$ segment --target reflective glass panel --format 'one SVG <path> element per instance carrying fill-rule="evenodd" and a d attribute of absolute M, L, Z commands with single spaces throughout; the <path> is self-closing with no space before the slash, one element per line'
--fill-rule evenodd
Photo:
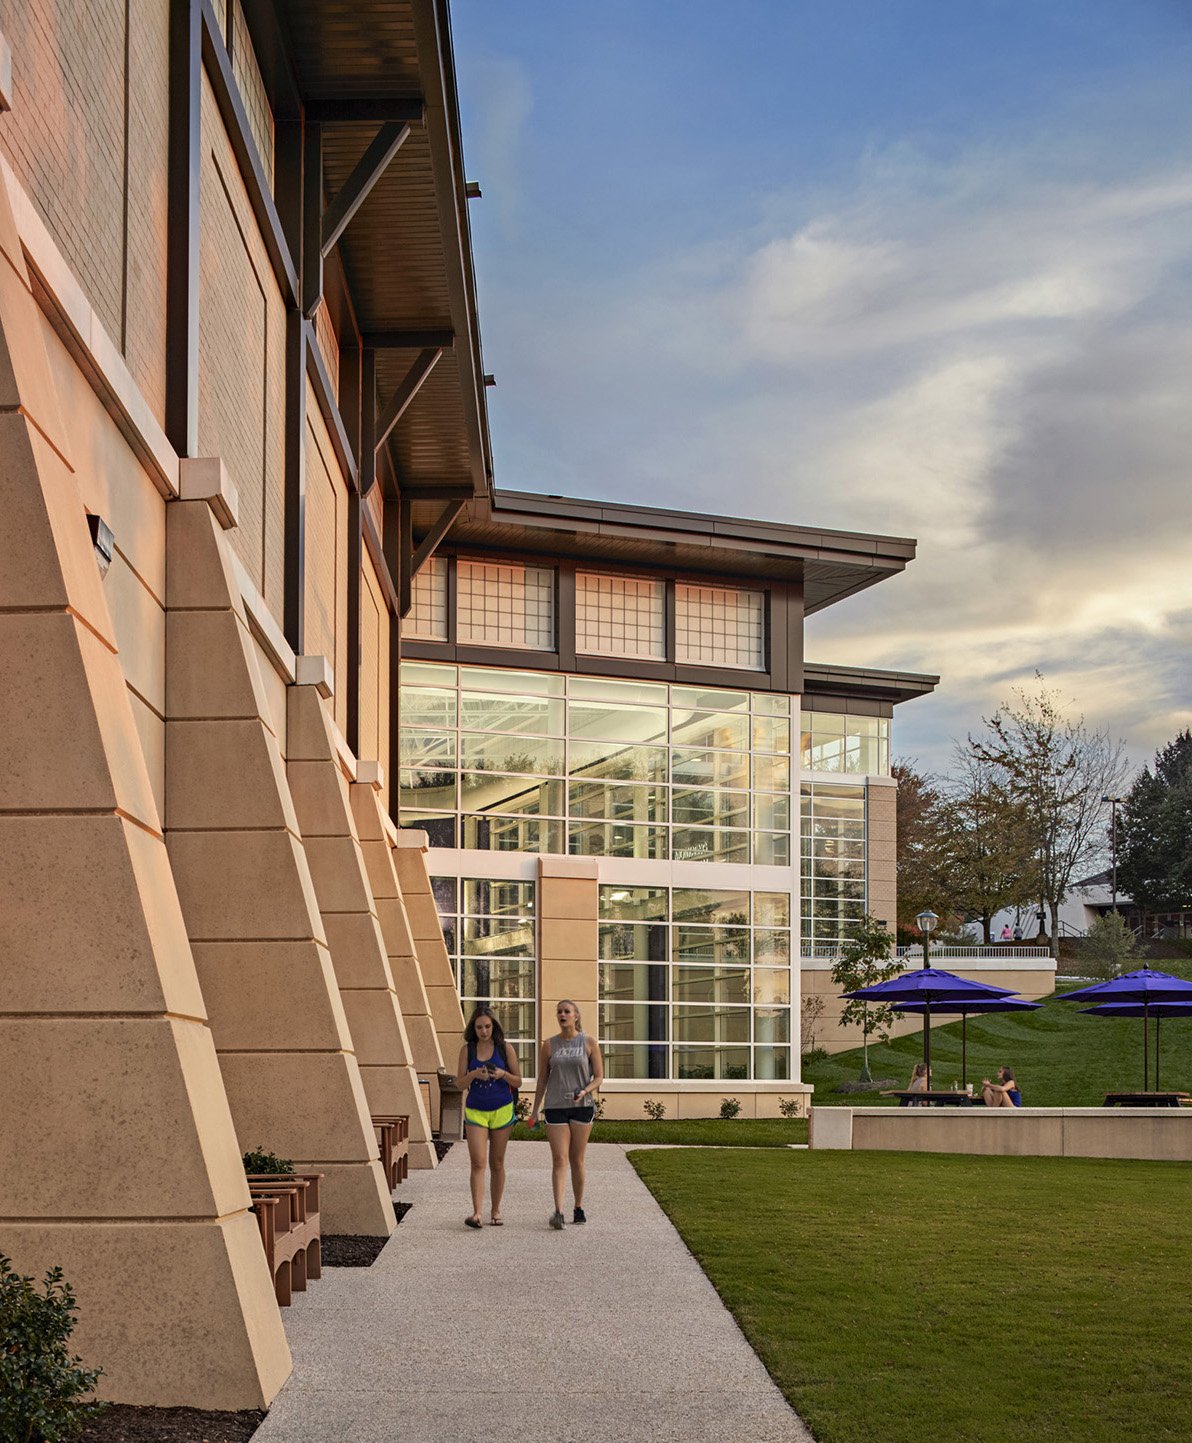
<path fill-rule="evenodd" d="M 706 927 L 686 925 L 677 925 L 672 928 L 672 956 L 674 961 L 748 964 L 750 959 L 750 934 L 747 927 Z"/>
<path fill-rule="evenodd" d="M 599 995 L 608 1000 L 641 1003 L 661 1003 L 667 1001 L 667 987 L 669 968 L 663 964 L 639 964 L 615 962 L 601 962 L 599 969 Z"/>
<path fill-rule="evenodd" d="M 753 920 L 755 926 L 785 927 L 790 925 L 790 899 L 787 893 L 770 893 L 758 892 L 753 894 Z"/>
<path fill-rule="evenodd" d="M 753 955 L 755 963 L 773 965 L 790 962 L 790 934 L 788 930 L 754 929 L 753 936 Z"/>
<path fill-rule="evenodd" d="M 667 790 L 655 785 L 638 785 L 583 782 L 571 782 L 569 789 L 570 816 L 577 819 L 618 820 L 645 822 L 665 822 L 667 818 Z"/>
<path fill-rule="evenodd" d="M 755 715 L 752 722 L 752 746 L 755 751 L 788 753 L 790 745 L 790 723 L 788 718 L 781 718 Z"/>
<path fill-rule="evenodd" d="M 616 741 L 626 744 L 666 742 L 668 713 L 665 708 L 632 707 L 617 703 L 576 702 L 573 698 L 568 705 L 568 729 L 570 737 L 582 740 L 591 738 Z"/>
<path fill-rule="evenodd" d="M 673 1051 L 674 1076 L 681 1080 L 743 1080 L 749 1077 L 750 1059 L 750 1050 L 748 1046 L 725 1047 L 712 1047 L 674 1046 Z"/>
<path fill-rule="evenodd" d="M 754 832 L 753 837 L 753 861 L 758 864 L 780 866 L 790 866 L 790 837 L 788 832 L 777 833 L 763 832 Z"/>
<path fill-rule="evenodd" d="M 754 1013 L 755 1042 L 769 1044 L 780 1043 L 787 1044 L 790 1040 L 790 1007 L 776 1007 L 772 1008 L 758 1007 Z"/>
<path fill-rule="evenodd" d="M 676 1003 L 672 1010 L 672 1032 L 675 1043 L 748 1043 L 750 1039 L 750 1009 L 746 1007 L 719 1007 Z"/>
<path fill-rule="evenodd" d="M 754 1076 L 760 1080 L 786 1080 L 790 1078 L 790 1048 L 785 1046 L 763 1046 L 754 1047 Z"/>
<path fill-rule="evenodd" d="M 665 747 L 625 746 L 618 742 L 573 742 L 569 743 L 569 773 L 573 778 L 602 779 L 632 781 L 667 781 L 667 753 Z"/>
<path fill-rule="evenodd" d="M 539 780 L 525 777 L 508 777 L 485 773 L 464 772 L 461 778 L 461 794 L 463 808 L 468 811 L 495 811 L 536 815 L 563 815 L 564 807 L 563 783 Z"/>
<path fill-rule="evenodd" d="M 533 671 L 519 671 L 497 668 L 461 667 L 460 672 L 460 684 L 463 691 L 498 692 L 512 693 L 520 696 L 531 695 L 547 697 L 560 697 L 564 694 L 565 680 L 562 675 Z"/>
<path fill-rule="evenodd" d="M 620 919 L 638 921 L 667 919 L 669 898 L 666 888 L 637 887 L 633 888 L 615 885 L 602 885 L 599 889 L 599 905 L 601 918 Z"/>
<path fill-rule="evenodd" d="M 535 902 L 535 883 L 496 879 L 465 879 L 462 884 L 464 911 L 470 914 L 533 914 Z"/>
<path fill-rule="evenodd" d="M 449 664 L 402 661 L 399 674 L 401 688 L 422 685 L 443 688 L 454 688 L 457 680 L 457 668 Z"/>
<path fill-rule="evenodd" d="M 399 798 L 401 805 L 454 811 L 457 807 L 456 774 L 452 771 L 420 770 L 401 768 L 399 778 L 400 789 Z"/>
<path fill-rule="evenodd" d="M 673 707 L 697 711 L 707 711 L 728 712 L 749 710 L 750 693 L 707 688 L 695 688 L 675 685 L 671 690 L 671 702 Z"/>
<path fill-rule="evenodd" d="M 672 744 L 695 748 L 711 748 L 737 750 L 747 749 L 750 744 L 749 718 L 745 713 L 713 712 L 689 713 L 676 709 L 672 717 Z"/>
<path fill-rule="evenodd" d="M 750 798 L 748 792 L 683 788 L 675 787 L 672 796 L 672 819 L 677 824 L 701 826 L 729 826 L 743 828 L 750 824 Z"/>
<path fill-rule="evenodd" d="M 461 961 L 461 991 L 464 996 L 479 998 L 496 997 L 517 999 L 533 995 L 535 988 L 535 962 L 531 959 L 464 957 Z"/>
<path fill-rule="evenodd" d="M 400 738 L 400 757 L 402 765 L 421 768 L 454 768 L 456 764 L 456 737 L 454 732 L 439 732 L 402 728 Z"/>
<path fill-rule="evenodd" d="M 789 968 L 770 968 L 754 967 L 752 984 L 752 1001 L 759 1006 L 789 1005 L 791 993 L 791 982 Z"/>
<path fill-rule="evenodd" d="M 672 896 L 672 911 L 675 922 L 729 925 L 741 926 L 749 923 L 750 895 L 747 891 L 695 888 L 674 888 Z"/>
<path fill-rule="evenodd" d="M 495 851 L 561 853 L 563 822 L 517 817 L 504 817 L 493 814 L 479 816 L 467 815 L 463 817 L 463 843 L 465 848 Z"/>
<path fill-rule="evenodd" d="M 790 717 L 790 697 L 780 694 L 754 693 L 752 697 L 752 709 L 756 715 L 775 715 Z"/>
<path fill-rule="evenodd" d="M 753 785 L 757 790 L 789 791 L 790 783 L 790 766 L 789 759 L 785 757 L 755 755 L 753 759 Z"/>
<path fill-rule="evenodd" d="M 749 832 L 675 827 L 671 833 L 672 857 L 677 860 L 708 860 L 747 863 L 750 857 Z"/>
<path fill-rule="evenodd" d="M 492 957 L 498 956 L 532 957 L 535 953 L 535 928 L 532 920 L 507 917 L 464 917 L 461 929 L 460 950 L 463 955 Z"/>
<path fill-rule="evenodd" d="M 609 1043 L 640 1042 L 666 1043 L 668 1031 L 668 1009 L 664 1006 L 612 1002 L 600 1004 L 599 1013 L 601 1024 L 601 1046 L 606 1038 Z"/>
<path fill-rule="evenodd" d="M 457 693 L 453 690 L 422 688 L 403 686 L 400 695 L 400 713 L 402 725 L 410 726 L 445 728 L 455 728 L 457 720 Z"/>
<path fill-rule="evenodd" d="M 667 956 L 667 930 L 664 922 L 619 923 L 601 922 L 599 932 L 599 954 L 602 959 L 622 959 L 646 962 L 665 961 Z"/>
<path fill-rule="evenodd" d="M 562 737 L 564 728 L 564 701 L 530 696 L 515 696 L 496 693 L 465 693 L 461 696 L 461 726 L 469 729 L 498 731 L 508 734 L 535 734 Z"/>
<path fill-rule="evenodd" d="M 666 706 L 667 700 L 667 688 L 665 684 L 572 676 L 568 680 L 568 694 L 574 700 L 607 701 L 621 704 L 640 704 Z"/>
<path fill-rule="evenodd" d="M 745 753 L 696 750 L 673 748 L 671 755 L 671 773 L 674 784 L 701 787 L 731 787 L 747 789 L 749 784 L 749 756 Z"/>
<path fill-rule="evenodd" d="M 415 810 L 401 810 L 399 814 L 399 825 L 406 828 L 422 829 L 427 833 L 430 846 L 442 848 L 453 848 L 457 845 L 456 838 L 457 818 L 455 814 L 445 816 L 426 813 Z"/>
<path fill-rule="evenodd" d="M 633 824 L 573 821 L 569 825 L 569 849 L 572 855 L 623 857 L 633 857 L 647 859 L 662 859 L 666 856 L 667 836 L 665 829 Z"/>
<path fill-rule="evenodd" d="M 669 1077 L 667 1044 L 627 1044 L 619 1043 L 601 1047 L 606 1076 L 613 1079 L 663 1079 Z"/>
<path fill-rule="evenodd" d="M 748 967 L 737 968 L 676 966 L 674 970 L 673 995 L 675 1002 L 716 1004 L 720 1005 L 747 1004 L 752 1000 L 750 974 Z"/>
<path fill-rule="evenodd" d="M 753 799 L 753 824 L 755 828 L 773 831 L 788 831 L 790 826 L 790 802 L 789 793 L 757 794 Z"/>
<path fill-rule="evenodd" d="M 461 763 L 466 770 L 545 775 L 557 775 L 563 772 L 563 740 L 476 733 L 460 733 Z"/>

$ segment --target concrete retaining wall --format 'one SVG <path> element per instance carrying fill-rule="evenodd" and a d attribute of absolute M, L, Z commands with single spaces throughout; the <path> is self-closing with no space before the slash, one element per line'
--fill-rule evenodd
<path fill-rule="evenodd" d="M 1192 1161 L 1192 1109 L 1023 1108 L 1015 1110 L 975 1108 L 829 1108 L 811 1109 L 810 1145 L 819 1149 L 916 1151 L 984 1155 L 1089 1157 Z"/>

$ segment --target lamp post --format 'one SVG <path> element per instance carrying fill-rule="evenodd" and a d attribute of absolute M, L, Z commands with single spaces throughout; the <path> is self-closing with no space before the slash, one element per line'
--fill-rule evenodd
<path fill-rule="evenodd" d="M 929 957 L 930 935 L 939 921 L 938 915 L 929 909 L 925 909 L 915 916 L 923 938 L 923 968 L 926 969 L 930 966 Z M 924 1062 L 926 1070 L 925 1084 L 928 1093 L 931 1089 L 930 1038 L 931 1012 L 929 994 L 925 994 L 924 1023 Z"/>
<path fill-rule="evenodd" d="M 1101 799 L 1103 803 L 1109 803 L 1111 807 L 1111 844 L 1112 866 L 1112 910 L 1116 915 L 1117 909 L 1116 852 L 1116 817 L 1117 807 L 1125 801 L 1122 797 L 1114 795 L 1103 795 Z"/>

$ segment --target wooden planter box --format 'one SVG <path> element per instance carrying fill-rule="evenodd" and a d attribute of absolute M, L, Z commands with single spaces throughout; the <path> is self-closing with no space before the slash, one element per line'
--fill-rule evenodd
<path fill-rule="evenodd" d="M 380 1159 L 389 1188 L 391 1192 L 407 1178 L 409 1166 L 408 1159 L 409 1115 L 373 1115 L 371 1119 L 377 1131 Z"/>
<path fill-rule="evenodd" d="M 293 1293 L 306 1290 L 307 1282 L 321 1276 L 320 1174 L 249 1174 L 247 1180 L 279 1306 L 290 1306 Z"/>

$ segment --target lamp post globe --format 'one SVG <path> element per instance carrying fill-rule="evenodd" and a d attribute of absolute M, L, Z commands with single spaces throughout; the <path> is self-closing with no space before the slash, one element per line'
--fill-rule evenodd
<path fill-rule="evenodd" d="M 926 969 L 929 965 L 929 943 L 930 935 L 938 923 L 939 916 L 927 908 L 916 915 L 916 922 L 923 936 L 923 961 L 922 966 Z"/>

